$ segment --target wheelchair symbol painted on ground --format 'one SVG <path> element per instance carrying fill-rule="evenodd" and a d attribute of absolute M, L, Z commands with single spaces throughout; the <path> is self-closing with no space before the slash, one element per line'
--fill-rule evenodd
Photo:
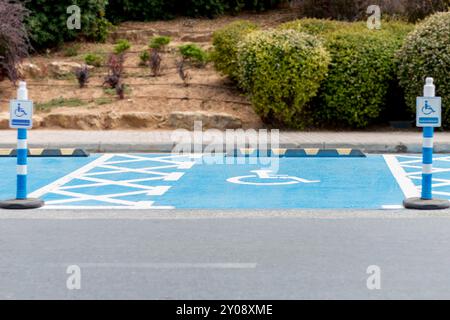
<path fill-rule="evenodd" d="M 273 170 L 255 170 L 250 172 L 255 174 L 251 175 L 241 176 L 228 179 L 226 180 L 231 183 L 244 185 L 267 186 L 271 186 L 290 185 L 302 183 L 308 184 L 315 183 L 320 183 L 320 180 L 309 180 L 294 176 L 273 174 Z"/>

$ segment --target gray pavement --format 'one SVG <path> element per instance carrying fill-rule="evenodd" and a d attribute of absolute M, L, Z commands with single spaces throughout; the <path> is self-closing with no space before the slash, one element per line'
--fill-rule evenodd
<path fill-rule="evenodd" d="M 247 133 L 244 140 L 244 134 L 237 132 L 230 133 L 225 138 L 222 133 L 215 131 L 195 134 L 184 130 L 180 131 L 87 131 L 67 130 L 34 130 L 29 133 L 29 139 L 30 147 L 45 148 L 84 148 L 91 152 L 170 152 L 176 144 L 185 144 L 203 146 L 213 143 L 218 144 L 235 141 L 250 143 L 256 140 L 257 135 Z M 280 132 L 280 147 L 317 148 L 357 148 L 372 153 L 416 153 L 421 152 L 422 144 L 422 138 L 420 132 L 368 132 Z M 450 133 L 438 132 L 435 137 L 435 152 L 444 153 L 450 153 Z M 16 143 L 16 134 L 14 130 L 0 130 L 0 148 L 13 148 Z"/>
<path fill-rule="evenodd" d="M 25 212 L 0 211 L 0 298 L 13 299 L 50 299 L 54 298 L 73 299 L 293 299 L 375 299 L 450 298 L 450 211 L 430 212 L 406 211 L 335 211 L 330 210 L 248 211 L 67 211 L 38 210 Z M 81 290 L 68 290 L 65 283 L 70 275 L 66 273 L 69 265 L 78 265 L 81 271 Z M 368 290 L 366 283 L 368 266 L 378 266 L 381 272 L 381 290 Z"/>

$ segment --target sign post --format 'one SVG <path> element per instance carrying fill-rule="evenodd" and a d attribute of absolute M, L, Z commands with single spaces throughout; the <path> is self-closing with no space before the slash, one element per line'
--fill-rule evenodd
<path fill-rule="evenodd" d="M 28 171 L 27 162 L 28 153 L 27 138 L 27 130 L 32 128 L 33 122 L 33 102 L 28 99 L 28 91 L 26 86 L 26 82 L 20 81 L 17 93 L 17 100 L 10 100 L 10 128 L 18 129 L 17 156 L 17 178 L 16 199 L 4 201 L 0 201 L 0 208 L 9 209 L 33 209 L 41 207 L 45 204 L 41 199 L 31 199 L 27 198 L 27 175 Z"/>
<path fill-rule="evenodd" d="M 424 97 L 417 97 L 417 126 L 423 128 L 423 154 L 422 185 L 421 198 L 411 198 L 404 201 L 405 208 L 410 209 L 428 210 L 445 209 L 450 207 L 450 202 L 447 200 L 433 199 L 432 190 L 433 155 L 434 141 L 434 127 L 441 127 L 442 116 L 441 118 L 442 112 L 441 113 L 442 105 L 441 98 L 435 96 L 435 87 L 433 78 L 427 78 L 424 88 Z"/>

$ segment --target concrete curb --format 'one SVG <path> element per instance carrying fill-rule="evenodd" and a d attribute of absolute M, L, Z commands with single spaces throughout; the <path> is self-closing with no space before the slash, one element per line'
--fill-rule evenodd
<path fill-rule="evenodd" d="M 219 132 L 209 133 L 193 133 L 185 130 L 177 131 L 89 131 L 67 130 L 36 130 L 29 133 L 29 148 L 47 148 L 51 149 L 66 148 L 81 148 L 92 153 L 121 153 L 172 152 L 176 147 L 199 152 L 207 148 L 218 147 L 224 151 L 228 149 L 223 146 L 224 141 L 238 141 L 246 143 L 235 147 L 251 147 L 257 136 L 243 137 L 241 133 L 233 133 L 227 139 L 223 139 L 224 133 Z M 422 153 L 422 138 L 420 132 L 279 132 L 279 145 L 274 148 L 298 149 L 309 148 L 332 149 L 359 149 L 367 153 Z M 450 153 L 450 133 L 436 133 L 435 153 Z M 16 148 L 16 132 L 12 130 L 0 130 L 0 148 Z"/>

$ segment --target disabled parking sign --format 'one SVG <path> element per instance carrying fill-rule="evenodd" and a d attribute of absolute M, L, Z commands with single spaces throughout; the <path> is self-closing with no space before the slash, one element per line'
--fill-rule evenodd
<path fill-rule="evenodd" d="M 33 124 L 32 120 L 33 116 L 33 102 L 28 100 L 10 100 L 10 128 L 17 129 L 31 129 Z"/>
<path fill-rule="evenodd" d="M 440 97 L 417 97 L 417 127 L 441 127 L 441 106 L 442 102 Z"/>

